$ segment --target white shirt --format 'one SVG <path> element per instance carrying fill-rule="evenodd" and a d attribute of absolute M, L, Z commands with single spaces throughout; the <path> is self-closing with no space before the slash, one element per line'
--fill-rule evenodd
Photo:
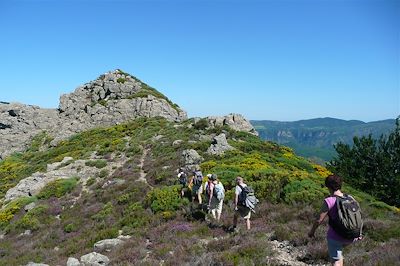
<path fill-rule="evenodd" d="M 240 195 L 241 191 L 242 193 L 242 189 L 238 184 L 235 189 L 235 193 L 236 195 Z M 246 187 L 247 185 L 243 183 L 244 184 L 241 184 L 242 187 Z"/>

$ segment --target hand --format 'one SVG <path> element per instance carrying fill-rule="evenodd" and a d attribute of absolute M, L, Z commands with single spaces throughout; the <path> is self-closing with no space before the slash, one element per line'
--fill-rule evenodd
<path fill-rule="evenodd" d="M 238 211 L 238 207 L 236 205 L 234 209 L 236 211 Z"/>

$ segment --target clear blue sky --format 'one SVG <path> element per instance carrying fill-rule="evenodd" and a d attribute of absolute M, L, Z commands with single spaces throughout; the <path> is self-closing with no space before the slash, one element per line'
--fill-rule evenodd
<path fill-rule="evenodd" d="M 36 1 L 0 0 L 0 101 L 15 101 L 53 108 L 58 106 L 59 95 L 71 92 L 79 85 L 96 78 L 102 73 L 119 68 L 136 76 L 163 93 L 187 111 L 190 116 L 222 115 L 234 112 L 243 114 L 250 119 L 282 120 L 287 121 L 329 116 L 344 119 L 356 119 L 366 121 L 394 118 L 400 114 L 400 1 L 381 0 L 305 1 L 221 1 L 217 0 L 209 1 L 112 1 L 70 0 Z"/>

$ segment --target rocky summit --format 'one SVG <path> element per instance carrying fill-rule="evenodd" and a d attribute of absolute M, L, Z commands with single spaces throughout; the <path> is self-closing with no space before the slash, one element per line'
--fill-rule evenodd
<path fill-rule="evenodd" d="M 24 150 L 35 135 L 45 130 L 53 138 L 51 142 L 52 145 L 78 132 L 101 126 L 109 126 L 121 123 L 139 117 L 163 117 L 171 121 L 181 121 L 187 119 L 186 113 L 162 94 L 136 78 L 120 70 L 115 70 L 102 75 L 95 80 L 78 87 L 73 93 L 61 95 L 59 109 L 46 109 L 35 106 L 15 103 L 0 102 L 0 159 L 14 152 Z"/>
<path fill-rule="evenodd" d="M 46 109 L 36 106 L 14 103 L 0 102 L 0 160 L 14 152 L 25 150 L 33 137 L 44 131 L 52 138 L 48 144 L 54 145 L 76 133 L 97 127 L 102 127 L 116 125 L 140 117 L 163 117 L 170 121 L 180 122 L 187 119 L 187 114 L 178 105 L 173 103 L 164 95 L 133 76 L 118 69 L 101 75 L 95 80 L 79 86 L 74 92 L 60 96 L 59 109 Z M 211 125 L 218 126 L 227 125 L 236 130 L 249 132 L 257 134 L 249 122 L 240 115 L 229 115 L 224 117 L 211 117 L 207 118 Z"/>

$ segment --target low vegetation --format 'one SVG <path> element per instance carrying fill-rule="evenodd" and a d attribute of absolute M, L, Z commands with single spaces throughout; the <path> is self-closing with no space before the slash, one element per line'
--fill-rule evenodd
<path fill-rule="evenodd" d="M 319 229 L 315 239 L 308 239 L 307 232 L 328 191 L 320 186 L 330 171 L 298 156 L 290 149 L 271 142 L 265 142 L 250 134 L 234 131 L 226 127 L 210 128 L 202 121 L 193 126 L 193 119 L 177 124 L 161 118 L 141 118 L 127 123 L 108 128 L 98 128 L 76 135 L 54 147 L 46 147 L 45 134 L 25 152 L 13 155 L 0 162 L 0 190 L 1 196 L 22 179 L 37 171 L 45 171 L 47 164 L 62 161 L 65 156 L 86 160 L 86 165 L 104 170 L 103 175 L 90 178 L 85 186 L 76 178 L 57 180 L 49 184 L 35 197 L 21 198 L 4 205 L 0 211 L 0 230 L 7 234 L 0 244 L 1 259 L 9 265 L 25 265 L 28 261 L 42 262 L 52 265 L 64 265 L 70 255 L 77 258 L 93 251 L 93 244 L 100 240 L 117 237 L 120 231 L 133 237 L 122 246 L 106 254 L 114 265 L 159 264 L 161 260 L 167 265 L 177 264 L 204 265 L 212 262 L 223 265 L 279 265 L 275 250 L 271 244 L 272 240 L 287 241 L 297 249 L 303 251 L 297 259 L 311 264 L 328 263 L 324 229 Z M 369 263 L 393 265 L 398 261 L 398 249 L 400 238 L 400 214 L 397 208 L 381 202 L 371 195 L 361 192 L 346 184 L 344 191 L 351 193 L 361 203 L 365 220 L 365 240 L 345 249 L 348 265 L 365 265 Z M 210 227 L 204 220 L 204 213 L 186 199 L 180 197 L 180 188 L 177 184 L 176 171 L 181 165 L 181 154 L 184 149 L 195 149 L 205 159 L 201 166 L 203 173 L 216 173 L 227 189 L 221 227 Z M 245 232 L 243 224 L 240 233 L 230 234 L 227 229 L 232 223 L 233 212 L 232 205 L 234 178 L 241 175 L 255 190 L 261 202 L 253 219 L 253 228 L 250 233 Z M 236 149 L 219 156 L 212 156 L 205 153 L 212 141 L 199 135 L 209 136 L 225 132 L 229 143 Z M 119 168 L 110 171 L 105 168 L 108 160 L 117 160 L 121 157 L 127 158 L 127 162 Z M 35 208 L 25 212 L 24 206 L 35 201 Z M 89 159 L 95 150 L 100 159 Z M 31 235 L 20 236 L 26 230 L 31 230 Z M 147 183 L 138 180 L 144 173 Z M 116 179 L 125 181 L 118 183 L 111 183 Z M 177 140 L 182 140 L 178 144 L 172 145 Z"/>

